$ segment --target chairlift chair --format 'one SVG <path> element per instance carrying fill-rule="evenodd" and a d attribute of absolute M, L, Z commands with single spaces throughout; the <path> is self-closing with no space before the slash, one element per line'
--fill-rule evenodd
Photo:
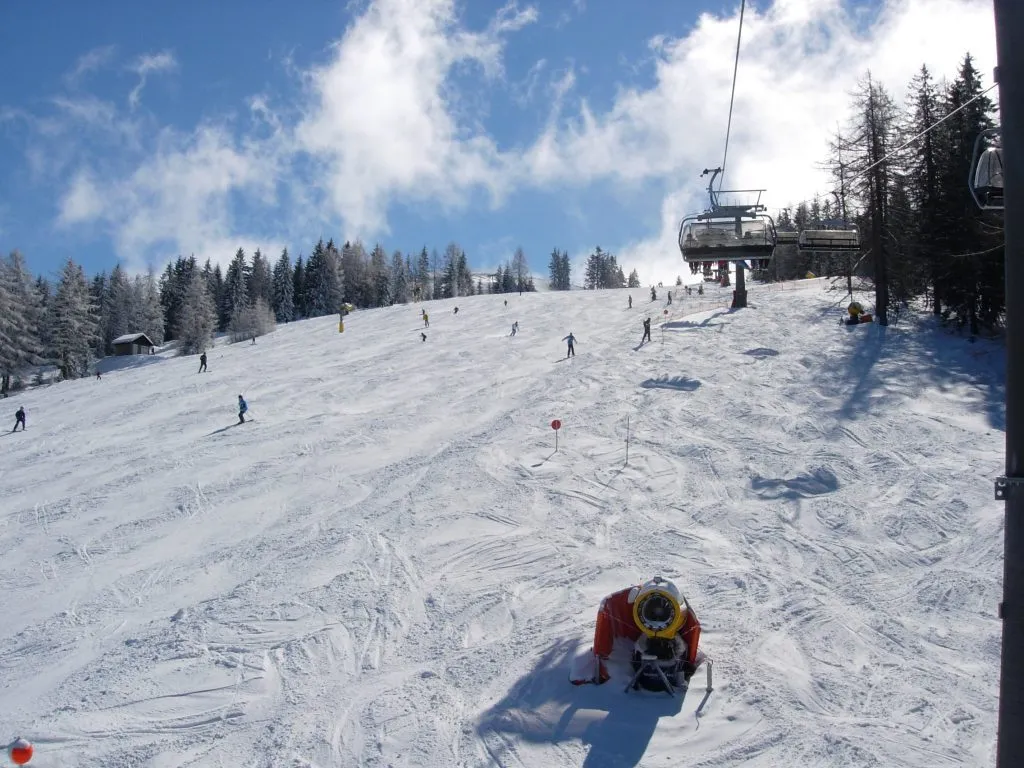
<path fill-rule="evenodd" d="M 840 227 L 825 229 L 807 229 L 800 231 L 797 242 L 798 253 L 816 252 L 851 252 L 860 250 L 859 230 L 852 224 L 845 224 Z"/>
<path fill-rule="evenodd" d="M 1001 133 L 999 128 L 982 131 L 977 137 L 973 151 L 970 176 L 968 181 L 971 193 L 977 205 L 983 210 L 1004 210 L 1003 167 L 1001 149 Z M 984 144 L 988 145 L 982 150 Z"/>
<path fill-rule="evenodd" d="M 772 218 L 764 212 L 766 206 L 760 205 L 760 194 L 765 190 L 714 190 L 714 180 L 721 172 L 720 168 L 706 170 L 700 175 L 713 174 L 707 188 L 711 205 L 705 212 L 685 216 L 680 225 L 679 244 L 684 262 L 691 263 L 722 261 L 733 262 L 751 260 L 769 260 L 776 246 L 776 232 Z M 757 192 L 757 197 L 749 204 L 722 204 L 720 196 L 724 194 L 732 195 Z"/>

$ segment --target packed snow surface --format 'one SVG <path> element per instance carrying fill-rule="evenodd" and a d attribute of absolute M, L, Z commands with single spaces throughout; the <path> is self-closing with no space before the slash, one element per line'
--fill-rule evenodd
<path fill-rule="evenodd" d="M 253 343 L 215 346 L 201 375 L 197 358 L 162 355 L 113 360 L 106 375 L 17 393 L 3 402 L 5 420 L 24 404 L 29 431 L 0 436 L 0 585 L 5 599 L 0 643 L 0 741 L 22 736 L 34 741 L 38 766 L 688 766 L 897 766 L 931 768 L 992 764 L 997 710 L 1003 509 L 991 487 L 1003 464 L 1002 347 L 947 335 L 919 315 L 890 326 L 843 327 L 844 293 L 818 280 L 750 289 L 750 309 L 729 311 L 727 290 L 651 303 L 647 290 L 605 291 L 474 297 L 354 312 L 339 334 L 337 316 L 292 323 Z M 571 658 L 589 648 L 600 598 L 657 574 L 676 580 L 703 622 L 702 648 L 715 660 L 715 689 L 705 703 L 701 672 L 681 705 L 663 694 L 623 693 L 624 680 L 577 688 L 567 682 Z M 253 422 L 236 426 L 237 394 L 245 394 Z M 638 346 L 646 315 L 653 316 L 653 343 Z M 577 357 L 566 360 L 565 335 L 575 333 Z M 551 420 L 562 422 L 557 452 Z"/>

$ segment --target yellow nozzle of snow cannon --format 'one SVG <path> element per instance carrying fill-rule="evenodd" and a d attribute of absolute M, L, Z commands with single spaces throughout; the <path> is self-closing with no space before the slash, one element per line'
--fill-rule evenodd
<path fill-rule="evenodd" d="M 686 612 L 681 606 L 681 596 L 673 583 L 656 577 L 639 588 L 633 600 L 633 616 L 636 626 L 649 638 L 672 638 L 677 634 L 684 623 Z"/>

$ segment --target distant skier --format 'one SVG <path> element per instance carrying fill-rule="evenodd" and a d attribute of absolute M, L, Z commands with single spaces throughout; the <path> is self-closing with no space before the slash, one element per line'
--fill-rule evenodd
<path fill-rule="evenodd" d="M 504 300 L 504 306 L 507 308 L 508 303 L 506 298 L 506 300 Z"/>
<path fill-rule="evenodd" d="M 205 352 L 203 352 L 200 357 L 200 367 L 198 373 L 203 372 L 207 370 L 207 356 Z"/>
<path fill-rule="evenodd" d="M 651 341 L 651 318 L 649 317 L 643 321 L 644 334 L 640 344 L 642 344 L 646 341 Z"/>
<path fill-rule="evenodd" d="M 26 416 L 25 411 L 23 407 L 19 407 L 18 411 L 16 413 L 16 422 L 12 431 L 12 432 L 16 431 L 19 424 L 22 426 L 23 431 L 27 430 L 26 423 Z"/>
<path fill-rule="evenodd" d="M 654 286 L 652 286 L 651 289 L 651 301 L 653 302 L 657 300 L 657 297 L 656 292 Z"/>
<path fill-rule="evenodd" d="M 424 311 L 423 314 L 424 327 L 429 327 L 429 318 L 428 314 Z"/>
<path fill-rule="evenodd" d="M 457 315 L 458 313 L 459 309 L 456 305 L 453 310 L 453 314 Z"/>
<path fill-rule="evenodd" d="M 671 291 L 667 291 L 667 304 L 670 305 L 672 304 L 672 295 Z"/>
<path fill-rule="evenodd" d="M 421 333 L 421 338 L 422 342 L 425 342 L 427 338 L 426 334 L 422 332 Z"/>
<path fill-rule="evenodd" d="M 512 330 L 511 331 L 510 336 L 514 337 L 517 334 L 518 330 L 518 321 L 515 321 L 512 326 Z"/>
<path fill-rule="evenodd" d="M 703 284 L 699 284 L 698 287 L 698 295 L 704 295 L 704 293 Z"/>
<path fill-rule="evenodd" d="M 97 380 L 101 380 L 101 371 L 98 369 L 97 368 L 96 374 L 96 378 Z"/>
<path fill-rule="evenodd" d="M 247 412 L 248 408 L 247 404 L 242 395 L 240 394 L 238 397 L 239 419 L 239 423 L 245 423 L 244 414 Z"/>
<path fill-rule="evenodd" d="M 632 309 L 632 298 L 630 294 L 628 297 L 628 308 Z"/>
<path fill-rule="evenodd" d="M 567 353 L 566 357 L 575 356 L 574 346 L 575 338 L 571 331 L 568 336 L 563 338 L 563 341 L 567 341 Z"/>
<path fill-rule="evenodd" d="M 256 337 L 254 334 L 252 337 L 252 345 L 255 345 L 256 343 Z"/>

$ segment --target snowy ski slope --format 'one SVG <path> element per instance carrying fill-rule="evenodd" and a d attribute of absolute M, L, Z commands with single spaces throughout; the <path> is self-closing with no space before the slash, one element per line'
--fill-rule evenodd
<path fill-rule="evenodd" d="M 5 604 L 0 637 L 0 741 L 20 735 L 35 741 L 37 766 L 636 766 L 904 766 L 930 768 L 992 764 L 997 700 L 1002 504 L 993 500 L 992 480 L 1002 470 L 1002 350 L 996 343 L 950 338 L 919 317 L 890 328 L 841 326 L 843 295 L 815 281 L 751 288 L 749 310 L 728 311 L 728 290 L 677 300 L 666 317 L 645 290 L 607 291 L 476 297 L 425 303 L 431 326 L 421 342 L 420 304 L 355 312 L 340 335 L 335 317 L 290 324 L 257 341 L 212 349 L 208 373 L 197 375 L 198 359 L 156 355 L 105 376 L 45 387 L 1 401 L 9 430 L 18 404 L 28 411 L 28 432 L 0 435 L 0 582 Z M 700 673 L 682 706 L 662 696 L 622 694 L 623 681 L 577 688 L 567 682 L 569 656 L 588 648 L 600 597 L 657 573 L 677 580 L 705 625 L 702 646 L 715 661 L 716 689 L 699 715 Z M 237 394 L 246 394 L 254 422 L 234 427 Z M 641 318 L 654 316 L 653 343 L 639 348 Z M 577 334 L 577 358 L 566 361 L 563 335 Z M 558 453 L 549 423 L 562 420 Z"/>

